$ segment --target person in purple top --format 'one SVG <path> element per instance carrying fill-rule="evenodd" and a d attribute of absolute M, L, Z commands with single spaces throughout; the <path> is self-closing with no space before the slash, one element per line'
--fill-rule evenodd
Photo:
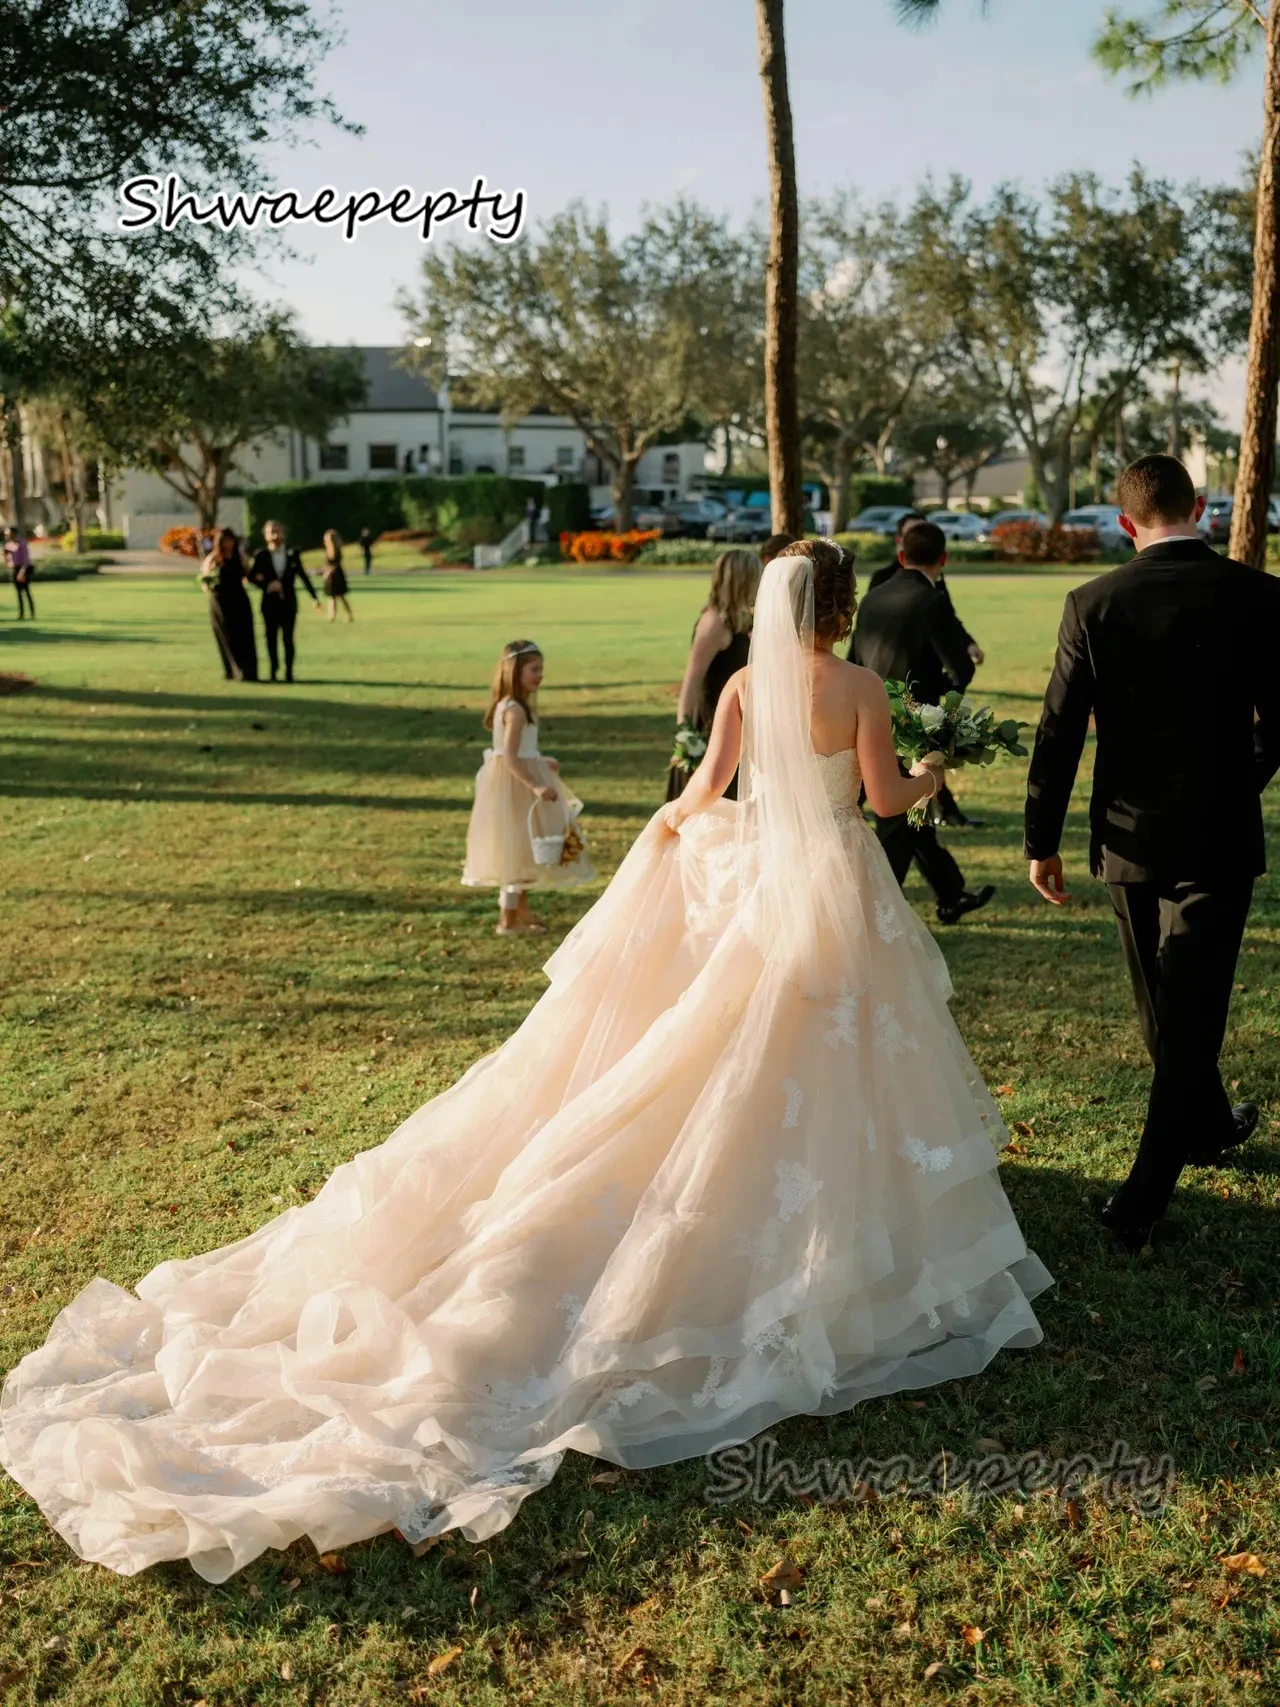
<path fill-rule="evenodd" d="M 17 590 L 19 620 L 23 619 L 28 613 L 34 621 L 35 611 L 31 591 L 33 568 L 29 551 L 25 538 L 16 527 L 9 527 L 5 548 L 5 558 L 10 570 L 13 582 Z"/>

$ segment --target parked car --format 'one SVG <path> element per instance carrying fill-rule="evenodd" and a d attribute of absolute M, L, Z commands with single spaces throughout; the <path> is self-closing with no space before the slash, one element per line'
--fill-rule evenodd
<path fill-rule="evenodd" d="M 915 513 L 910 506 L 873 506 L 863 510 L 848 523 L 849 531 L 871 533 L 887 537 L 893 536 L 902 517 Z"/>
<path fill-rule="evenodd" d="M 969 512 L 943 510 L 931 513 L 927 518 L 941 529 L 948 540 L 976 542 L 985 542 L 989 537 L 989 525 L 986 518 Z"/>
<path fill-rule="evenodd" d="M 709 526 L 725 520 L 729 513 L 728 506 L 713 498 L 703 497 L 687 500 L 667 506 L 664 512 L 663 531 L 669 537 L 706 538 Z"/>
<path fill-rule="evenodd" d="M 1229 538 L 1235 501 L 1230 497 L 1210 498 L 1198 525 L 1198 533 L 1211 544 L 1226 544 Z M 1272 496 L 1268 501 L 1267 532 L 1273 534 L 1280 533 L 1280 496 Z"/>
<path fill-rule="evenodd" d="M 1133 543 L 1119 526 L 1120 508 L 1113 505 L 1092 505 L 1069 511 L 1064 514 L 1059 525 L 1067 532 L 1092 532 L 1096 535 L 1100 548 L 1107 551 L 1121 550 Z"/>
<path fill-rule="evenodd" d="M 1014 509 L 1000 512 L 987 520 L 988 531 L 993 533 L 996 528 L 1015 525 L 1032 525 L 1043 528 L 1048 528 L 1048 518 L 1044 513 L 1026 509 Z"/>
<path fill-rule="evenodd" d="M 729 510 L 725 517 L 708 525 L 705 536 L 709 540 L 723 541 L 727 543 L 763 543 L 772 533 L 771 514 L 768 509 L 758 506 L 743 506 Z"/>

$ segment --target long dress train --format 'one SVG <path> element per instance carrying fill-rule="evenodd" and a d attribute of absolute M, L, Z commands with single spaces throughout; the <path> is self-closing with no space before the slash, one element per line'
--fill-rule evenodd
<path fill-rule="evenodd" d="M 629 1467 L 658 1465 L 746 1439 L 789 1415 L 842 1412 L 861 1400 L 977 1372 L 1003 1346 L 1030 1346 L 1041 1337 L 1029 1300 L 1050 1278 L 1026 1247 L 998 1178 L 996 1149 L 1008 1136 L 946 1009 L 950 986 L 940 951 L 916 921 L 859 811 L 854 753 L 788 763 L 761 738 L 758 769 L 744 760 L 744 798 L 689 819 L 677 840 L 651 821 L 605 893 L 546 963 L 551 985 L 513 1037 L 376 1147 L 338 1169 L 315 1198 L 224 1249 L 159 1265 L 130 1292 L 99 1278 L 57 1316 L 47 1340 L 8 1376 L 0 1403 L 0 1459 L 78 1553 L 125 1573 L 184 1556 L 211 1582 L 304 1535 L 326 1551 L 396 1527 L 414 1543 L 455 1526 L 476 1540 L 502 1529 L 572 1448 Z M 804 858 L 827 834 L 826 865 L 794 870 L 779 850 Z"/>

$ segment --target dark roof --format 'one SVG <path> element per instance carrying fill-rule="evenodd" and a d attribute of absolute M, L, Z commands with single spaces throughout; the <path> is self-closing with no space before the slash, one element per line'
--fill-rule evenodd
<path fill-rule="evenodd" d="M 400 347 L 364 346 L 358 352 L 363 361 L 368 390 L 366 402 L 361 406 L 364 411 L 386 411 L 436 409 L 438 405 L 436 394 L 425 379 L 401 366 L 404 356 Z"/>

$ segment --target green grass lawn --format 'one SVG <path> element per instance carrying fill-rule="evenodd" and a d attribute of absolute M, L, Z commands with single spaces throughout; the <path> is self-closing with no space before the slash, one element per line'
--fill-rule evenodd
<path fill-rule="evenodd" d="M 1170 1454 L 1177 1485 L 1153 1516 L 1087 1493 L 864 1502 L 706 1505 L 701 1462 L 591 1483 L 599 1464 L 573 1456 L 509 1529 L 480 1547 L 452 1538 L 417 1560 L 390 1536 L 350 1550 L 333 1573 L 301 1544 L 214 1589 L 179 1564 L 128 1581 L 77 1561 L 13 1484 L 0 1477 L 0 1701 L 82 1704 L 287 1704 L 672 1702 L 1275 1703 L 1280 1697 L 1280 1489 L 1277 1485 L 1280 906 L 1263 883 L 1242 962 L 1226 1061 L 1229 1077 L 1265 1105 L 1261 1136 L 1236 1171 L 1187 1173 L 1172 1218 L 1180 1238 L 1138 1261 L 1113 1252 L 1096 1232 L 1088 1204 L 1123 1173 L 1141 1118 L 1147 1071 L 1103 891 L 1086 876 L 1083 810 L 1073 813 L 1067 850 L 1077 900 L 1060 916 L 1034 899 L 1018 855 L 1021 767 L 1010 764 L 960 786 L 988 828 L 950 837 L 970 879 L 1001 885 L 990 909 L 941 937 L 956 981 L 956 1018 L 1019 1136 L 1001 1169 L 1027 1236 L 1057 1278 L 1038 1306 L 1046 1341 L 969 1381 L 778 1430 L 779 1449 L 798 1459 L 982 1454 L 993 1439 L 1013 1452 Z M 702 577 L 550 571 L 353 579 L 354 626 L 300 614 L 299 682 L 291 688 L 223 683 L 199 591 L 189 579 L 98 578 L 36 588 L 39 623 L 19 625 L 0 601 L 0 670 L 30 674 L 39 686 L 0 702 L 0 1368 L 37 1345 L 57 1310 L 97 1273 L 129 1286 L 156 1263 L 238 1237 L 296 1201 L 507 1035 L 540 994 L 546 943 L 493 937 L 494 899 L 457 884 L 488 674 L 502 641 L 531 634 L 546 648 L 543 741 L 587 803 L 594 854 L 607 874 L 661 797 L 678 681 Z M 1035 718 L 1067 578 L 966 576 L 956 602 L 989 653 L 978 686 L 1003 713 Z M 806 1573 L 789 1606 L 770 1605 L 757 1579 L 786 1555 Z M 589 891 L 539 902 L 556 940 L 590 901 Z M 1261 1557 L 1263 1578 L 1221 1562 L 1244 1551 Z"/>

